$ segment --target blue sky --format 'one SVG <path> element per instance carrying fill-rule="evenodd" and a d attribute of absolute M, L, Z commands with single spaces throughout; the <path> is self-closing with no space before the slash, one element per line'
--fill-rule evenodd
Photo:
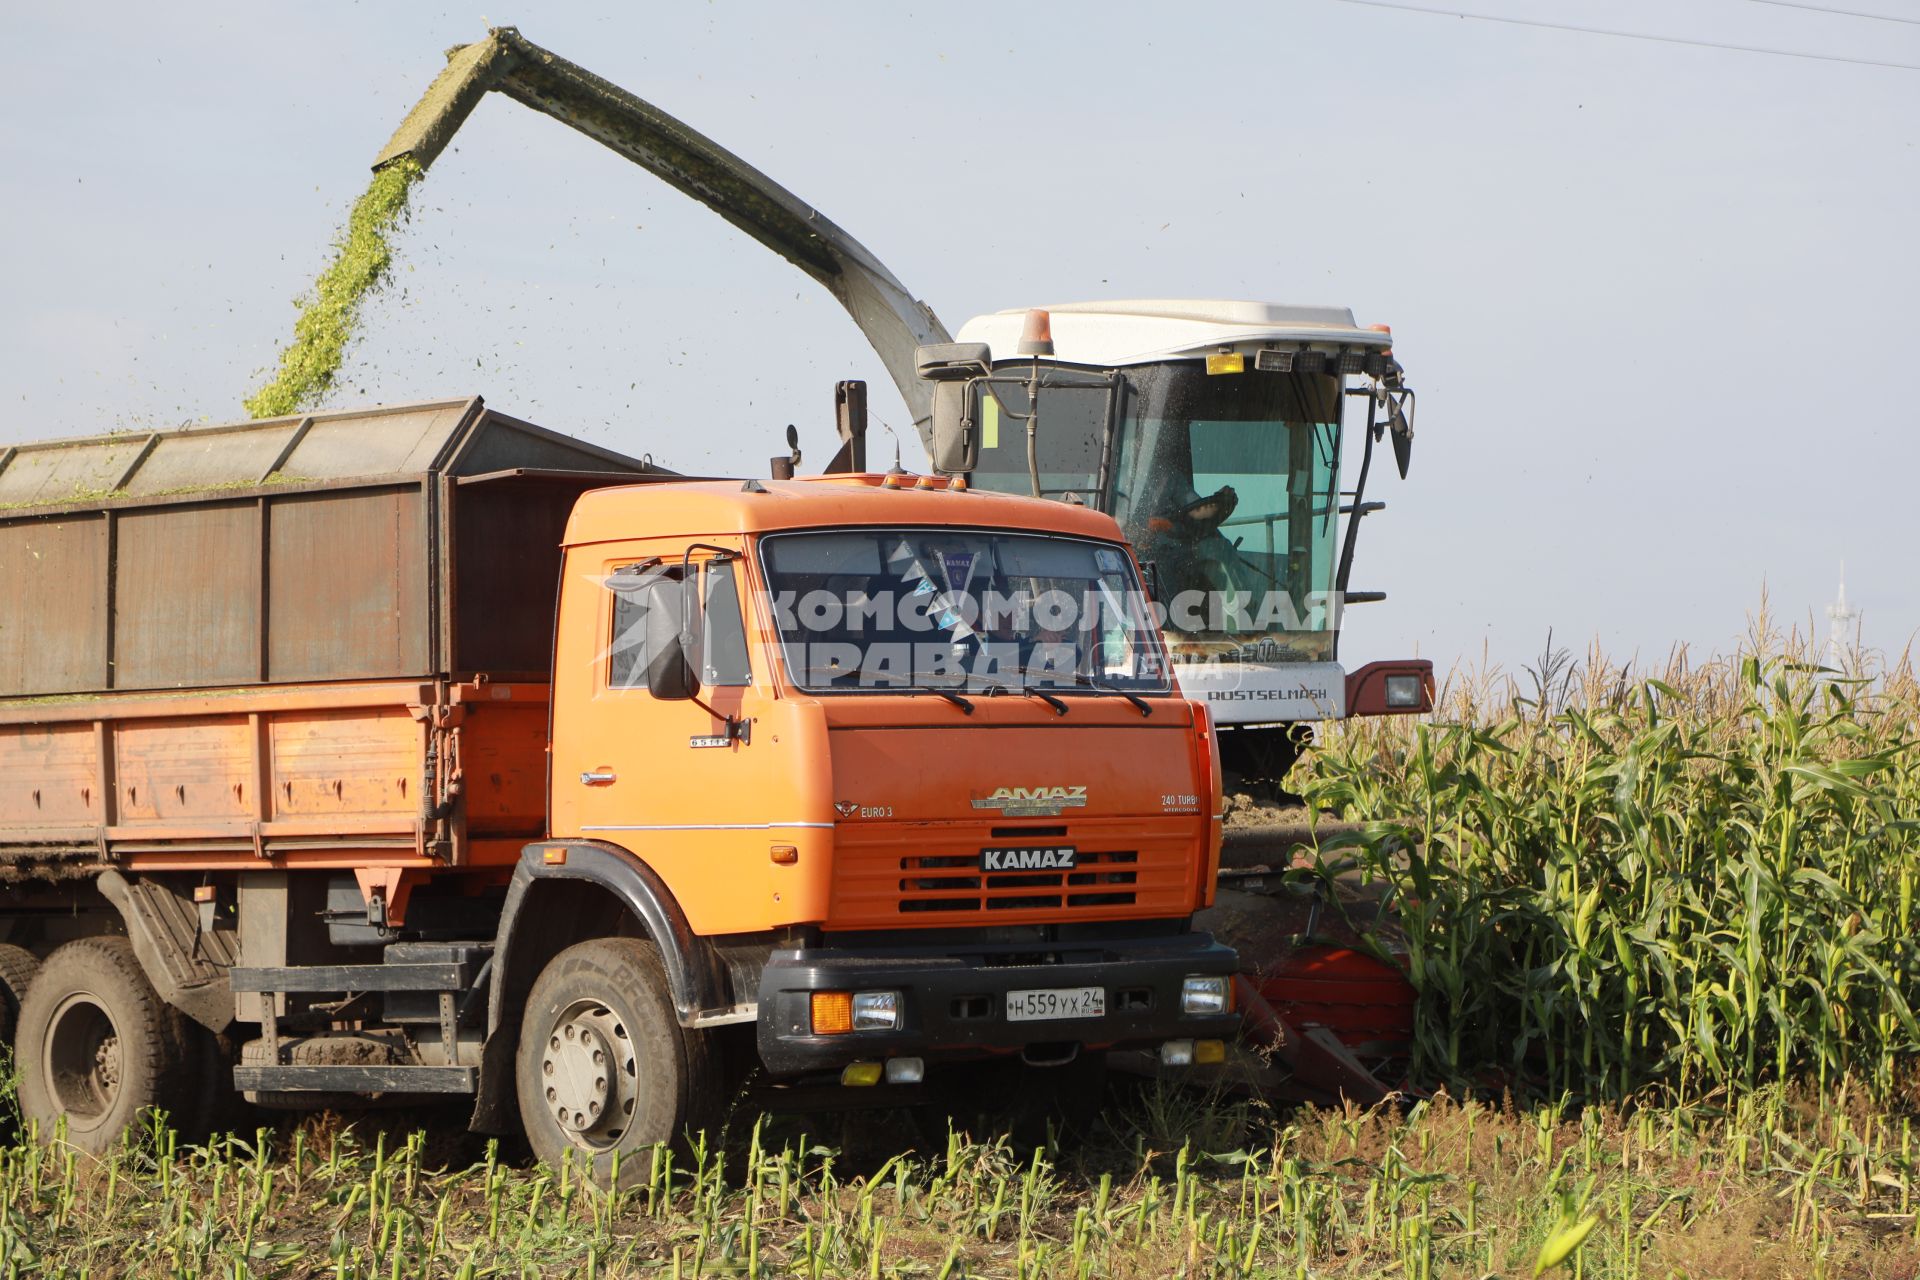
<path fill-rule="evenodd" d="M 1213 11 L 1166 5 L 528 5 L 250 4 L 38 6 L 12 15 L 0 79 L 0 234 L 8 289 L 0 313 L 0 442 L 240 416 L 378 149 L 453 46 L 500 22 L 654 101 L 779 179 L 862 239 L 953 327 L 982 310 L 1102 297 L 1217 296 L 1350 306 L 1362 323 L 1390 323 L 1422 408 L 1413 475 L 1378 485 L 1391 506 L 1365 528 L 1353 586 L 1390 594 L 1352 616 L 1344 655 L 1528 660 L 1545 639 L 1660 659 L 1676 641 L 1712 651 L 1739 637 L 1765 586 L 1777 615 L 1802 623 L 1831 599 L 1841 560 L 1870 644 L 1899 649 L 1920 625 L 1914 505 L 1920 426 L 1904 387 L 1920 337 L 1914 292 L 1920 276 L 1920 73 L 1642 42 L 1312 0 Z M 497 98 L 485 102 L 421 189 L 393 290 L 374 304 L 335 405 L 479 392 L 505 411 L 685 470 L 761 473 L 791 421 L 818 463 L 829 454 L 833 381 L 866 376 L 912 467 L 919 451 L 878 363 L 832 300 L 803 276 L 668 187 L 544 117 Z M 1608 3 L 1476 0 L 1470 11 L 1920 64 L 1920 28 L 1740 0 Z M 1877 0 L 1885 14 L 1920 16 L 1906 0 Z"/>

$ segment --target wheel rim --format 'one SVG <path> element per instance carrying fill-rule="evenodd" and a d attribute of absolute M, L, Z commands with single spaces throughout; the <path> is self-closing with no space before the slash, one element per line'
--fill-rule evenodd
<path fill-rule="evenodd" d="M 601 1001 L 581 1000 L 568 1005 L 553 1022 L 541 1054 L 542 1087 L 548 1111 L 569 1143 L 584 1150 L 601 1151 L 616 1145 L 630 1126 L 639 1092 L 635 1050 L 625 1021 Z"/>
<path fill-rule="evenodd" d="M 49 1023 L 42 1074 L 60 1111 L 77 1121 L 95 1120 L 112 1109 L 122 1084 L 123 1058 L 121 1038 L 104 1004 L 90 992 L 77 992 L 65 998 L 56 1008 Z"/>

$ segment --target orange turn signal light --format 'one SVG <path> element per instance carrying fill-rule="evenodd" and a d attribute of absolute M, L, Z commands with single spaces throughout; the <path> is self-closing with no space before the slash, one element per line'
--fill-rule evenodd
<path fill-rule="evenodd" d="M 791 865 L 797 863 L 798 857 L 798 850 L 796 846 L 789 844 L 775 844 L 770 846 L 769 856 L 771 861 L 778 865 Z"/>
<path fill-rule="evenodd" d="M 820 991 L 811 994 L 811 1024 L 813 1035 L 834 1035 L 847 1033 L 852 1030 L 852 993 L 844 991 Z"/>
<path fill-rule="evenodd" d="M 565 846 L 549 846 L 543 850 L 543 862 L 547 865 L 564 865 L 567 861 L 567 851 Z"/>

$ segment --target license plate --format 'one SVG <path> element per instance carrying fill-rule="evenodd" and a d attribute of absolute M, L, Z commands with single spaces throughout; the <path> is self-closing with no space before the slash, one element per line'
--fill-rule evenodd
<path fill-rule="evenodd" d="M 1011 991 L 1006 994 L 1006 1013 L 1008 1021 L 1030 1021 L 1101 1017 L 1106 1013 L 1104 987 L 1091 987 Z"/>
<path fill-rule="evenodd" d="M 987 873 L 1039 872 L 1076 869 L 1077 850 L 1070 846 L 1023 846 L 986 848 L 980 852 L 980 869 Z"/>

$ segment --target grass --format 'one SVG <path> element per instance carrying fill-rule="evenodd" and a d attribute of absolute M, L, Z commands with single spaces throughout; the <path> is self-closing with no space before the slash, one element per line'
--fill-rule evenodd
<path fill-rule="evenodd" d="M 185 1150 L 157 1126 L 99 1162 L 33 1142 L 0 1149 L 0 1275 L 18 1276 L 320 1277 L 645 1276 L 952 1277 L 1531 1276 L 1555 1242 L 1567 1250 L 1552 1275 L 1912 1277 L 1920 1263 L 1913 1199 L 1919 1155 L 1909 1123 L 1880 1120 L 1853 1091 L 1820 1100 L 1763 1090 L 1731 1108 L 1703 1105 L 1636 1110 L 1527 1108 L 1433 1099 L 1404 1111 L 1310 1110 L 1281 1114 L 1158 1085 L 1115 1103 L 1115 1122 L 1088 1142 L 1025 1152 L 951 1135 L 945 1143 L 861 1161 L 783 1123 L 760 1121 L 722 1150 L 702 1145 L 682 1159 L 651 1151 L 646 1185 L 607 1195 L 571 1175 L 503 1160 L 498 1143 L 452 1160 L 424 1134 L 321 1117 Z"/>

